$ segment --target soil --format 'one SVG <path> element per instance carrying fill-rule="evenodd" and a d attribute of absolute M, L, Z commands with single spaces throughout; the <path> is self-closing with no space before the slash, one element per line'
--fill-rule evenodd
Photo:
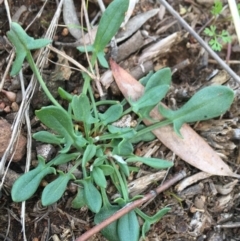
<path fill-rule="evenodd" d="M 146 235 L 146 240 L 152 241 L 159 240 L 206 240 L 210 241 L 231 240 L 240 240 L 240 203 L 239 186 L 236 178 L 220 176 L 210 176 L 186 187 L 183 191 L 179 192 L 176 185 L 162 193 L 143 207 L 143 211 L 149 215 L 153 215 L 162 208 L 167 206 L 171 207 L 171 211 L 158 222 L 154 224 Z M 175 109 L 181 106 L 198 90 L 205 86 L 216 84 L 220 84 L 229 86 L 239 93 L 239 86 L 207 53 L 202 54 L 202 46 L 166 11 L 164 15 L 158 14 L 151 18 L 139 28 L 145 35 L 143 44 L 129 55 L 124 56 L 118 64 L 131 73 L 136 79 L 145 75 L 139 68 L 138 59 L 147 47 L 156 41 L 167 37 L 179 31 L 180 39 L 174 43 L 168 51 L 152 57 L 145 66 L 147 71 L 170 67 L 174 73 L 172 79 L 172 87 L 164 101 L 170 108 Z M 74 240 L 89 229 L 94 226 L 93 215 L 87 208 L 76 210 L 71 207 L 71 202 L 76 194 L 76 187 L 70 184 L 60 201 L 48 207 L 42 207 L 40 200 L 43 188 L 52 176 L 43 180 L 34 196 L 26 202 L 25 218 L 26 240 Z M 233 170 L 239 173 L 240 156 L 239 143 L 239 94 L 238 94 L 230 110 L 220 119 L 207 121 L 202 124 L 193 124 L 192 128 L 210 145 Z M 17 151 L 18 155 L 10 165 L 3 187 L 0 192 L 0 240 L 24 240 L 21 222 L 21 203 L 16 203 L 12 201 L 10 193 L 14 180 L 24 172 L 26 164 L 26 146 L 27 130 L 26 123 L 22 123 L 20 143 Z M 48 1 L 40 16 L 36 17 L 43 5 L 43 1 L 18 0 L 20 1 L 9 1 L 10 14 L 25 28 L 33 21 L 27 33 L 35 38 L 40 38 L 46 33 L 57 7 L 57 1 Z M 50 90 L 64 107 L 65 103 L 58 97 L 57 88 L 61 87 L 73 94 L 81 93 L 82 83 L 81 72 L 67 68 L 73 65 L 53 52 L 48 55 L 49 61 L 44 67 L 42 74 Z M 7 127 L 0 126 L 0 147 L 6 148 L 9 142 L 11 130 L 8 125 L 13 123 L 22 101 L 23 95 L 18 76 L 13 78 L 7 73 L 2 89 L 16 95 L 13 101 L 5 92 L 0 92 L 0 115 L 3 123 L 8 122 Z M 171 5 L 203 39 L 208 40 L 202 29 L 210 25 L 212 1 L 203 1 L 180 0 L 176 1 L 168 1 Z M 153 147 L 157 147 L 153 156 L 174 161 L 174 167 L 170 169 L 166 177 L 166 181 L 181 170 L 185 170 L 188 177 L 196 174 L 200 171 L 177 157 L 157 139 L 150 143 L 141 143 L 135 146 L 135 152 L 143 155 Z M 217 52 L 220 57 L 228 62 L 231 68 L 239 75 L 239 47 L 229 10 L 215 21 L 218 30 L 228 30 L 232 38 L 231 44 L 223 44 L 222 50 Z M 85 56 L 72 46 L 65 46 L 64 43 L 72 43 L 76 42 L 66 28 L 61 14 L 59 24 L 53 37 L 53 45 L 86 67 L 87 63 Z M 0 37 L 0 74 L 2 78 L 6 70 L 12 48 L 6 38 L 6 33 L 9 29 L 9 24 L 4 3 L 0 0 L 0 24 L 1 28 Z M 35 117 L 34 111 L 51 103 L 37 85 L 30 106 L 29 116 L 31 121 L 32 134 L 44 128 Z M 57 151 L 57 147 L 44 145 L 32 140 L 30 169 L 36 165 L 37 154 L 47 152 L 46 158 L 52 159 Z M 159 7 L 157 1 L 140 0 L 134 9 L 133 16 Z M 114 82 L 109 84 L 102 80 L 101 84 L 106 88 L 107 98 L 118 100 L 124 99 Z M 99 11 L 98 5 L 91 0 L 88 9 L 88 14 L 91 22 Z M 28 66 L 23 66 L 23 72 L 25 88 L 29 85 L 32 74 Z M 144 194 L 160 185 L 163 180 L 158 180 L 147 186 L 141 194 Z M 157 171 L 141 167 L 141 173 L 150 174 Z M 99 232 L 89 240 L 105 240 Z M 80 16 L 81 1 L 74 1 Z M 100 98 L 97 88 L 93 85 L 95 97 Z M 104 76 L 106 69 L 100 67 L 100 75 Z M 136 180 L 138 175 L 132 175 L 130 182 Z M 22 13 L 17 11 L 23 6 L 27 7 Z M 120 51 L 131 51 L 132 45 Z M 55 63 L 69 65 L 64 69 Z M 110 48 L 106 48 L 106 56 L 110 56 Z M 128 40 L 128 38 L 119 44 L 121 48 Z M 113 194 L 111 188 L 108 193 Z M 19 17 L 14 13 L 19 12 Z"/>

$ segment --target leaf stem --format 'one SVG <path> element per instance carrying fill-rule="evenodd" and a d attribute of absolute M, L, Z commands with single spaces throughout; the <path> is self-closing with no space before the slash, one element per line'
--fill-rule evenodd
<path fill-rule="evenodd" d="M 36 78 L 38 79 L 39 83 L 41 86 L 43 90 L 49 99 L 54 105 L 58 107 L 63 108 L 56 100 L 52 95 L 48 89 L 35 63 L 29 50 L 28 49 L 26 58 Z"/>

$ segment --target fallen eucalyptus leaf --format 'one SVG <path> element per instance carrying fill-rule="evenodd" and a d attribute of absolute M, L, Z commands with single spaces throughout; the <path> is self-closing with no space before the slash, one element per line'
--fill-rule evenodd
<path fill-rule="evenodd" d="M 199 169 L 211 174 L 216 175 L 225 176 L 240 177 L 240 175 L 233 173 L 229 166 L 222 161 L 222 160 L 212 148 L 190 127 L 186 124 L 184 124 L 181 129 L 181 133 L 183 138 L 179 137 L 174 131 L 172 126 L 170 125 L 154 130 L 153 132 L 161 142 L 179 156 L 180 158 Z M 132 98 L 133 99 L 138 99 L 142 95 L 144 91 L 144 87 L 127 72 L 118 65 L 111 59 L 110 63 L 113 75 L 118 86 L 121 91 L 126 99 Z M 155 120 L 162 120 L 163 118 L 158 111 L 156 107 L 151 111 L 150 116 Z M 149 120 L 144 120 L 145 125 L 150 125 L 153 123 Z"/>

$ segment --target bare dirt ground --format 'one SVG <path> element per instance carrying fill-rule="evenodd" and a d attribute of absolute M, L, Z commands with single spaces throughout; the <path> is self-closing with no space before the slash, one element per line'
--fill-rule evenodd
<path fill-rule="evenodd" d="M 240 200 L 238 179 L 220 176 L 211 176 L 190 184 L 179 193 L 175 186 L 157 196 L 154 200 L 144 206 L 143 210 L 151 216 L 158 210 L 166 206 L 171 207 L 171 211 L 155 224 L 147 234 L 147 240 L 151 241 L 160 240 L 196 240 L 201 241 L 240 240 Z M 213 59 L 204 52 L 201 46 L 166 10 L 153 16 L 138 28 L 143 39 L 138 38 L 131 43 L 128 38 L 120 43 L 120 54 L 124 55 L 116 61 L 134 76 L 139 79 L 145 75 L 138 66 L 138 59 L 147 47 L 175 33 L 179 32 L 179 37 L 167 51 L 162 50 L 150 58 L 145 68 L 149 71 L 169 67 L 174 71 L 171 90 L 164 101 L 170 108 L 176 109 L 192 96 L 195 91 L 205 86 L 216 84 L 228 85 L 238 92 L 239 86 Z M 49 180 L 45 179 L 42 183 L 34 197 L 27 201 L 25 215 L 27 240 L 74 240 L 93 226 L 93 214 L 87 209 L 76 210 L 71 208 L 71 201 L 76 194 L 76 190 L 70 185 L 59 202 L 49 207 L 42 207 L 40 201 L 42 189 Z M 228 112 L 220 118 L 202 123 L 196 123 L 192 127 L 221 157 L 234 171 L 238 172 L 240 162 L 239 137 L 240 124 L 239 119 L 239 96 Z M 10 192 L 12 183 L 16 176 L 24 172 L 26 160 L 26 140 L 27 134 L 26 123 L 23 123 L 21 132 L 23 137 L 19 144 L 20 151 L 11 164 L 0 195 L 0 240 L 24 240 L 20 221 L 21 215 L 21 204 L 12 202 Z M 39 39 L 44 35 L 51 22 L 57 7 L 57 1 L 48 1 L 41 14 L 37 15 L 43 5 L 43 1 L 18 0 L 9 2 L 11 16 L 25 28 L 33 21 L 33 23 L 27 31 L 29 35 Z M 23 94 L 20 86 L 18 77 L 11 77 L 7 74 L 4 81 L 3 90 L 17 94 L 13 101 L 4 91 L 0 92 L 0 114 L 2 123 L 0 123 L 0 150 L 2 155 L 8 144 L 11 133 L 9 124 L 12 124 L 21 104 Z M 204 40 L 209 41 L 203 33 L 203 29 L 212 17 L 210 12 L 213 1 L 205 1 L 179 0 L 177 1 L 168 1 L 171 5 Z M 50 91 L 57 94 L 56 90 L 60 86 L 72 93 L 81 93 L 82 81 L 81 73 L 73 69 L 67 80 L 64 74 L 66 70 L 60 69 L 56 63 L 65 61 L 52 52 L 48 55 L 49 61 L 43 72 Z M 174 167 L 170 169 L 166 177 L 167 180 L 180 170 L 185 170 L 188 177 L 201 172 L 182 160 L 157 140 L 151 143 L 141 143 L 135 146 L 135 152 L 144 154 L 154 148 L 152 155 L 174 161 Z M 232 44 L 223 44 L 223 48 L 218 54 L 222 59 L 227 61 L 232 69 L 240 75 L 239 61 L 240 53 L 229 11 L 224 15 L 219 17 L 216 23 L 218 30 L 227 29 L 232 37 Z M 63 43 L 72 43 L 76 41 L 66 29 L 61 14 L 59 24 L 53 37 L 53 45 L 83 65 L 87 65 L 85 57 L 77 51 L 73 44 L 67 46 Z M 6 40 L 6 33 L 9 29 L 9 24 L 4 3 L 0 0 L 0 75 L 2 79 L 6 69 L 12 48 Z M 29 114 L 33 133 L 43 128 L 35 117 L 33 111 L 49 104 L 38 87 L 31 102 Z M 149 11 L 161 5 L 156 1 L 140 0 L 133 11 L 133 16 Z M 114 83 L 109 85 L 102 81 L 109 99 L 123 99 L 121 94 Z M 36 160 L 37 150 L 44 148 L 33 140 L 31 151 L 31 167 L 36 166 Z M 91 22 L 100 10 L 96 3 L 89 2 L 88 12 Z M 24 66 L 23 74 L 26 88 L 29 84 L 32 74 L 28 66 Z M 151 183 L 143 194 L 159 185 L 162 180 Z M 81 1 L 74 1 L 80 20 Z M 50 158 L 54 157 L 56 150 L 53 146 L 48 154 Z M 96 234 L 91 240 L 105 240 L 100 234 Z M 146 175 L 153 172 L 143 167 L 141 171 Z M 100 69 L 101 76 L 105 73 L 106 69 Z M 129 182 L 139 178 L 134 175 Z M 128 47 L 123 47 L 126 42 L 130 42 Z M 135 45 L 139 46 L 132 52 Z M 99 96 L 96 90 L 95 97 Z"/>

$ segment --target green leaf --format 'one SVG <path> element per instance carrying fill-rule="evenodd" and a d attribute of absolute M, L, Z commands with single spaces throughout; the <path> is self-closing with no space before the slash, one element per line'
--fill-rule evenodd
<path fill-rule="evenodd" d="M 52 160 L 53 165 L 58 165 L 63 164 L 75 159 L 79 156 L 80 156 L 80 153 L 73 153 L 69 154 L 61 153 L 58 155 L 53 159 Z"/>
<path fill-rule="evenodd" d="M 218 0 L 215 0 L 214 3 L 214 4 L 211 10 L 211 13 L 216 16 L 216 15 L 220 14 L 223 9 L 222 1 Z"/>
<path fill-rule="evenodd" d="M 113 149 L 113 154 L 116 154 L 122 156 L 127 156 L 132 154 L 133 152 L 133 147 L 130 141 L 125 139 L 123 139 L 118 145 L 118 146 Z"/>
<path fill-rule="evenodd" d="M 85 94 L 81 93 L 79 96 L 75 95 L 73 97 L 71 104 L 74 116 L 74 117 L 77 121 L 81 121 L 85 123 L 90 124 L 98 122 L 98 120 L 97 119 L 92 117 L 90 103 L 88 98 Z"/>
<path fill-rule="evenodd" d="M 74 132 L 72 121 L 68 113 L 63 109 L 56 106 L 47 106 L 49 107 L 44 107 L 40 109 L 42 110 L 37 110 L 35 113 L 38 118 L 48 127 L 56 132 L 60 135 L 65 138 L 65 142 L 66 144 L 65 148 L 60 152 L 65 153 L 70 149 L 70 147 L 74 142 L 76 138 L 76 136 Z"/>
<path fill-rule="evenodd" d="M 93 45 L 95 53 L 103 52 L 104 49 L 112 38 L 117 32 L 119 30 L 120 26 L 124 19 L 125 15 L 126 12 L 128 8 L 129 2 L 128 0 L 115 0 L 113 1 L 112 1 L 104 12 L 100 20 L 95 40 Z"/>
<path fill-rule="evenodd" d="M 88 45 L 86 46 L 78 46 L 77 49 L 81 52 L 83 53 L 88 52 L 93 52 L 94 49 L 92 45 Z"/>
<path fill-rule="evenodd" d="M 87 204 L 87 205 L 92 212 L 97 213 L 98 213 L 102 205 L 102 200 L 100 192 L 98 190 L 93 184 L 90 177 L 88 177 L 83 180 L 77 181 L 84 185 L 84 190 L 83 188 L 84 194 L 84 198 Z"/>
<path fill-rule="evenodd" d="M 132 108 L 135 113 L 138 113 L 140 109 L 147 107 L 153 107 L 161 101 L 165 96 L 169 89 L 169 85 L 162 85 L 150 89 L 145 92 L 144 93 L 140 98 L 136 101 L 129 100 L 130 105 L 131 103 Z"/>
<path fill-rule="evenodd" d="M 103 207 L 102 207 L 100 211 L 96 214 L 94 218 L 94 222 L 96 225 L 100 223 L 121 209 L 121 207 L 116 205 L 107 205 Z M 119 239 L 117 231 L 117 227 L 118 221 L 115 221 L 109 225 L 102 230 L 101 232 L 102 234 L 107 240 L 112 241 L 119 241 Z"/>
<path fill-rule="evenodd" d="M 91 173 L 92 176 L 96 184 L 100 187 L 106 188 L 107 187 L 107 183 L 104 173 L 101 168 L 96 166 L 97 167 L 93 167 L 93 169 Z"/>
<path fill-rule="evenodd" d="M 96 152 L 97 149 L 95 145 L 91 144 L 89 144 L 86 149 L 83 155 L 82 162 L 82 166 L 85 166 L 88 161 L 89 161 L 95 156 Z"/>
<path fill-rule="evenodd" d="M 153 71 L 150 71 L 147 75 L 140 79 L 139 82 L 145 87 L 148 81 L 154 73 Z"/>
<path fill-rule="evenodd" d="M 75 179 L 75 178 L 73 174 L 69 173 L 64 174 L 63 172 L 59 171 L 59 177 L 46 186 L 43 191 L 41 199 L 42 203 L 43 206 L 47 206 L 52 204 L 58 201 L 62 196 L 66 189 L 68 183 L 70 179 Z"/>
<path fill-rule="evenodd" d="M 86 200 L 85 200 L 83 188 L 78 188 L 78 192 L 76 196 L 73 200 L 71 204 L 71 207 L 75 209 L 79 209 L 85 206 L 87 206 Z"/>
<path fill-rule="evenodd" d="M 181 137 L 180 129 L 183 123 L 192 122 L 210 119 L 221 115 L 225 113 L 230 107 L 234 99 L 234 92 L 230 88 L 222 86 L 211 86 L 204 88 L 197 92 L 186 104 L 182 106 L 179 110 L 173 111 L 169 109 L 165 109 L 162 105 L 159 109 L 162 115 L 173 122 L 174 129 L 176 133 L 178 133 Z"/>
<path fill-rule="evenodd" d="M 54 134 L 51 133 L 47 131 L 40 131 L 38 132 L 33 134 L 33 138 L 37 140 L 38 141 L 40 141 L 46 143 L 55 144 L 59 145 L 63 143 L 64 143 L 64 141 L 62 137 L 60 138 Z"/>
<path fill-rule="evenodd" d="M 102 52 L 98 52 L 97 55 L 97 59 L 98 57 L 99 62 L 101 65 L 101 66 L 105 68 L 109 68 L 109 66 L 107 60 L 105 59 L 105 55 L 103 51 Z"/>
<path fill-rule="evenodd" d="M 164 68 L 159 70 L 151 76 L 147 82 L 146 86 L 144 91 L 146 92 L 153 88 L 164 85 L 170 85 L 171 83 L 171 69 L 169 68 Z"/>
<path fill-rule="evenodd" d="M 63 89 L 64 88 L 59 87 L 58 89 L 58 93 L 61 98 L 70 102 L 72 101 L 73 95 L 72 95 Z"/>
<path fill-rule="evenodd" d="M 113 134 L 117 134 L 116 135 L 114 138 L 121 138 L 130 139 L 137 133 L 133 128 L 127 127 L 123 128 L 114 126 L 112 125 L 108 125 L 107 127 L 109 132 Z"/>
<path fill-rule="evenodd" d="M 127 164 L 129 162 L 140 162 L 144 163 L 144 164 L 157 169 L 163 169 L 168 168 L 173 166 L 173 163 L 169 161 L 156 158 L 151 158 L 135 156 L 133 157 L 131 157 L 127 159 L 126 160 Z"/>
<path fill-rule="evenodd" d="M 17 179 L 13 185 L 11 192 L 11 195 L 14 202 L 21 202 L 26 200 L 30 198 L 36 191 L 39 185 L 42 180 L 46 175 L 51 173 L 55 173 L 55 169 L 46 165 L 43 158 L 40 156 L 38 156 L 38 160 L 39 162 L 38 166 L 34 169 L 24 174 Z"/>
<path fill-rule="evenodd" d="M 123 108 L 122 105 L 118 104 L 119 105 L 113 105 L 109 107 L 106 112 L 102 114 L 100 113 L 99 112 L 99 116 L 103 125 L 106 125 L 115 121 L 119 119 L 121 116 L 123 112 Z"/>
<path fill-rule="evenodd" d="M 52 40 L 43 39 L 35 40 L 31 37 L 26 34 L 26 33 L 18 23 L 14 22 L 12 22 L 10 31 L 7 32 L 7 35 L 12 44 L 15 46 L 16 56 L 15 60 L 12 66 L 12 69 L 10 75 L 12 76 L 17 74 L 20 70 L 24 60 L 29 50 L 36 49 L 43 47 L 52 42 L 50 41 Z"/>
<path fill-rule="evenodd" d="M 139 235 L 140 229 L 137 217 L 135 211 L 131 211 L 119 219 L 117 226 L 117 231 L 120 241 L 127 241 L 125 240 L 138 241 L 139 239 Z"/>
<path fill-rule="evenodd" d="M 157 138 L 156 137 L 152 132 L 147 132 L 149 133 L 146 133 L 136 137 L 134 137 L 131 139 L 131 143 L 135 144 L 136 143 L 140 142 L 141 141 L 148 142 L 153 140 Z M 146 126 L 139 124 L 141 125 L 138 125 L 136 130 L 139 131 L 145 128 L 146 128 Z"/>
<path fill-rule="evenodd" d="M 146 239 L 146 235 L 145 237 L 146 231 L 147 233 L 150 229 L 151 225 L 149 221 L 147 220 L 146 220 L 143 225 L 142 228 L 142 238 L 145 239 Z"/>
<path fill-rule="evenodd" d="M 99 166 L 103 172 L 105 176 L 110 175 L 114 172 L 114 168 L 112 166 L 108 165 L 101 165 Z"/>

